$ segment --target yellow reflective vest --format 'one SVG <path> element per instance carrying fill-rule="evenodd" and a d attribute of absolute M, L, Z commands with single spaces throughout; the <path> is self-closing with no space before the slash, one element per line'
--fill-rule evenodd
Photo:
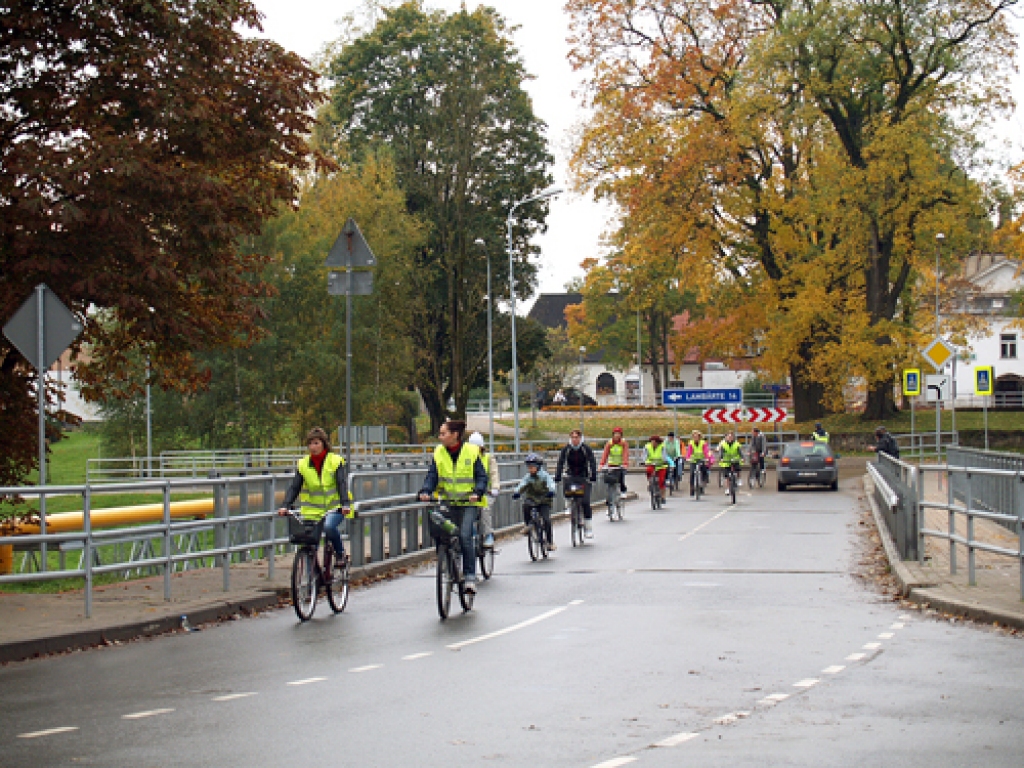
<path fill-rule="evenodd" d="M 469 443 L 463 443 L 458 459 L 457 466 L 453 466 L 451 454 L 442 444 L 435 447 L 434 460 L 438 475 L 437 493 L 441 497 L 447 499 L 460 506 L 473 506 L 482 507 L 486 505 L 486 501 L 482 499 L 475 502 L 467 500 L 475 491 L 474 465 L 481 456 L 479 448 Z"/>
<path fill-rule="evenodd" d="M 608 467 L 621 467 L 623 463 L 623 457 L 625 450 L 625 443 L 621 442 L 617 444 L 613 442 L 609 442 L 608 447 L 609 451 L 608 458 Z"/>
<path fill-rule="evenodd" d="M 659 469 L 669 466 L 669 463 L 664 456 L 664 443 L 659 443 L 656 449 L 652 444 L 648 443 L 645 447 L 646 457 L 645 463 L 652 464 Z"/>
<path fill-rule="evenodd" d="M 297 469 L 303 479 L 303 486 L 300 495 L 301 514 L 305 519 L 319 520 L 331 510 L 341 506 L 341 501 L 337 485 L 336 474 L 337 469 L 344 464 L 344 459 L 338 454 L 328 453 L 325 457 L 321 472 L 319 474 L 308 455 L 298 462 Z"/>

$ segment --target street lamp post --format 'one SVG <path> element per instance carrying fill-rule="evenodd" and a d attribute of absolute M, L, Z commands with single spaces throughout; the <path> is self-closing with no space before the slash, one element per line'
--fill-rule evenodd
<path fill-rule="evenodd" d="M 551 187 L 539 193 L 527 197 L 513 203 L 510 208 L 507 218 L 507 247 L 509 260 L 510 303 L 511 325 L 512 380 L 512 395 L 514 422 L 514 451 L 518 454 L 520 450 L 520 435 L 518 389 L 517 348 L 516 325 L 515 279 L 513 257 L 512 225 L 513 215 L 517 208 L 525 204 L 549 198 L 559 194 L 564 190 L 557 187 Z"/>
<path fill-rule="evenodd" d="M 581 345 L 579 349 L 580 357 L 580 385 L 578 390 L 580 413 L 580 430 L 581 434 L 584 434 L 584 398 L 583 387 L 585 375 L 584 362 L 584 356 L 586 353 L 586 347 Z"/>
<path fill-rule="evenodd" d="M 492 305 L 493 301 L 491 285 L 491 265 L 489 253 L 484 240 L 476 238 L 475 245 L 483 249 L 486 257 L 487 301 L 487 339 L 488 361 L 488 398 L 489 420 L 489 452 L 494 455 L 494 414 L 493 391 L 493 348 L 492 325 Z"/>
<path fill-rule="evenodd" d="M 938 339 L 940 334 L 939 301 L 940 259 L 941 246 L 944 240 L 944 234 L 940 232 L 936 234 L 935 287 L 935 317 L 936 339 Z M 936 460 L 941 462 L 941 397 L 936 397 Z"/>

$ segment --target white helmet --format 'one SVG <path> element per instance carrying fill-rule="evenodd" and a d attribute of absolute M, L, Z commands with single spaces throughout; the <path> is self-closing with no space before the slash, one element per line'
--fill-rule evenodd
<path fill-rule="evenodd" d="M 485 443 L 483 436 L 480 432 L 475 432 L 468 438 L 468 443 L 480 447 L 484 447 Z"/>

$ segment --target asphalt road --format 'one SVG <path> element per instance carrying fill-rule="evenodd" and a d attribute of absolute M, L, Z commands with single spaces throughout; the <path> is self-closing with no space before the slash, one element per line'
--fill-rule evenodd
<path fill-rule="evenodd" d="M 1020 766 L 1024 761 L 1024 649 L 1020 640 L 980 628 L 909 615 L 850 576 L 858 553 L 858 478 L 844 479 L 841 492 L 760 490 L 742 493 L 736 506 L 717 493 L 697 503 L 676 497 L 660 512 L 634 501 L 623 524 L 596 519 L 596 539 L 574 551 L 564 524 L 555 530 L 560 549 L 546 562 L 530 562 L 523 540 L 503 543 L 493 580 L 481 586 L 475 611 L 439 622 L 434 603 L 433 569 L 353 592 L 347 612 L 334 618 L 322 602 L 313 621 L 300 626 L 290 609 L 186 634 L 0 668 L 0 766 L 267 766 L 313 764 L 340 766 L 848 766 Z"/>

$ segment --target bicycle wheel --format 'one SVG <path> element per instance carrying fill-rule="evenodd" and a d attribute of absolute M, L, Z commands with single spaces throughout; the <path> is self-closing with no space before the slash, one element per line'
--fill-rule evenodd
<path fill-rule="evenodd" d="M 765 468 L 761 467 L 759 471 L 758 478 L 758 484 L 759 488 L 763 488 L 766 481 L 766 477 L 767 473 Z"/>
<path fill-rule="evenodd" d="M 437 549 L 436 580 L 436 592 L 438 612 L 442 621 L 448 617 L 450 610 L 452 592 L 454 587 L 454 575 L 450 568 L 449 549 L 446 545 L 438 544 Z"/>
<path fill-rule="evenodd" d="M 299 619 L 304 622 L 311 618 L 316 606 L 318 587 L 316 580 L 316 566 L 314 553 L 304 548 L 296 552 L 293 561 L 291 580 L 291 591 L 294 609 Z"/>
<path fill-rule="evenodd" d="M 615 519 L 615 511 L 616 501 L 615 494 L 613 490 L 616 486 L 611 485 L 609 484 L 606 489 L 606 510 L 609 520 L 612 521 Z"/>
<path fill-rule="evenodd" d="M 494 551 L 493 547 L 484 548 L 486 547 L 479 546 L 477 550 L 480 575 L 486 580 L 490 578 L 493 573 L 494 559 Z"/>
<path fill-rule="evenodd" d="M 341 613 L 346 607 L 349 594 L 350 567 L 347 559 L 340 568 L 335 562 L 333 569 L 333 577 L 326 583 L 326 592 L 329 605 L 335 614 Z"/>
<path fill-rule="evenodd" d="M 466 585 L 465 578 L 461 573 L 458 582 L 458 592 L 461 605 L 464 611 L 468 611 L 472 610 L 475 594 L 466 590 Z M 461 558 L 461 552 L 456 552 L 449 549 L 449 556 L 452 561 L 450 565 L 454 573 L 459 573 L 459 565 L 455 563 L 455 558 Z"/>
<path fill-rule="evenodd" d="M 736 503 L 736 494 L 737 490 L 736 488 L 738 480 L 736 472 L 732 471 L 728 479 L 730 493 L 732 504 L 735 505 Z"/>
<path fill-rule="evenodd" d="M 657 501 L 658 497 L 657 488 L 657 480 L 656 475 L 653 474 L 648 488 L 650 500 L 651 508 L 656 511 L 658 508 Z"/>
<path fill-rule="evenodd" d="M 532 520 L 529 526 L 527 539 L 529 555 L 534 562 L 542 555 L 540 533 L 536 520 Z"/>
<path fill-rule="evenodd" d="M 578 502 L 574 499 L 572 503 L 571 514 L 570 518 L 571 526 L 572 543 L 573 547 L 582 546 L 583 542 L 582 530 L 580 516 L 581 518 L 581 511 L 578 506 Z"/>

